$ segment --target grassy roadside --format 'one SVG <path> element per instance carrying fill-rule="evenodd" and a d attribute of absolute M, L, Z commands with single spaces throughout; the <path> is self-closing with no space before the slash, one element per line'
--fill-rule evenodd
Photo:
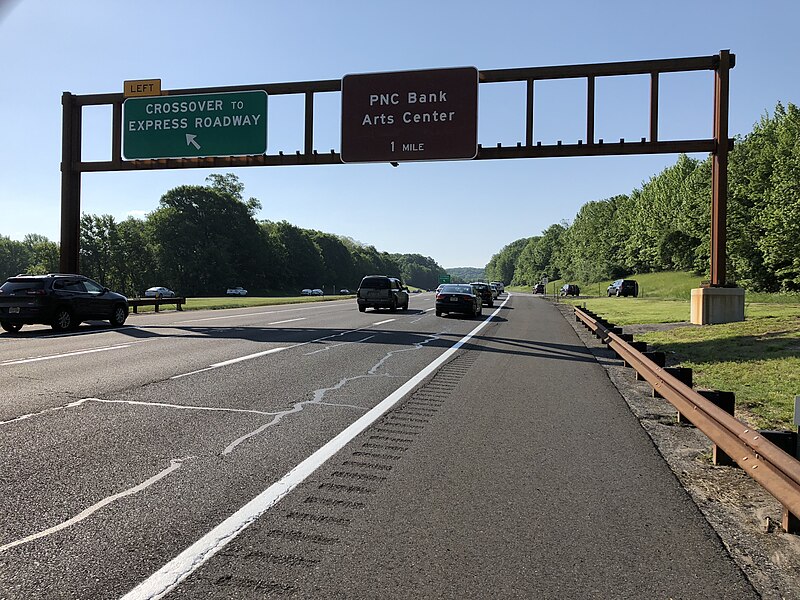
<path fill-rule="evenodd" d="M 635 338 L 669 354 L 670 363 L 692 368 L 695 387 L 733 391 L 736 395 L 737 417 L 760 429 L 793 429 L 794 397 L 800 394 L 800 304 L 747 302 L 744 322 L 705 326 L 688 326 L 637 334 Z M 642 298 L 589 298 L 567 301 L 572 304 L 583 305 L 619 325 L 649 324 L 687 322 L 689 318 L 689 301 Z"/>
<path fill-rule="evenodd" d="M 207 310 L 252 307 L 317 302 L 333 301 L 347 299 L 354 299 L 355 295 L 334 295 L 330 296 L 309 296 L 287 297 L 219 297 L 197 298 L 187 298 L 182 310 Z M 142 306 L 137 308 L 138 313 L 154 312 L 154 306 Z M 175 307 L 167 303 L 159 310 L 169 310 Z"/>

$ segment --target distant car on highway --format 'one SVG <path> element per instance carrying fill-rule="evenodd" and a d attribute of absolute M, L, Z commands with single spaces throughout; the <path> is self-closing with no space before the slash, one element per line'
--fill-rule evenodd
<path fill-rule="evenodd" d="M 477 291 L 477 292 L 482 298 L 482 303 L 489 307 L 493 307 L 494 303 L 494 295 L 490 287 L 487 283 L 481 282 L 473 282 L 469 284 Z"/>
<path fill-rule="evenodd" d="M 500 293 L 499 288 L 493 283 L 489 283 L 488 285 L 492 291 L 494 300 L 495 299 L 497 299 Z"/>
<path fill-rule="evenodd" d="M 246 296 L 248 292 L 247 290 L 239 286 L 232 288 L 228 288 L 225 295 L 234 296 Z"/>
<path fill-rule="evenodd" d="M 461 313 L 474 317 L 482 314 L 482 297 L 472 284 L 443 284 L 437 292 L 435 307 L 435 313 L 437 317 L 447 313 Z"/>
<path fill-rule="evenodd" d="M 504 283 L 499 281 L 493 281 L 489 284 L 493 284 L 497 287 L 500 294 L 504 293 Z"/>
<path fill-rule="evenodd" d="M 579 286 L 575 284 L 564 284 L 560 291 L 560 295 L 563 297 L 570 295 L 571 296 L 580 296 L 580 291 Z"/>
<path fill-rule="evenodd" d="M 312 289 L 308 288 L 305 288 L 301 290 L 301 295 L 304 296 L 308 296 L 312 295 Z"/>
<path fill-rule="evenodd" d="M 324 295 L 323 289 L 315 288 L 311 290 L 311 295 L 317 296 L 321 296 Z"/>
<path fill-rule="evenodd" d="M 616 296 L 618 297 L 623 296 L 630 296 L 637 297 L 639 289 L 637 280 L 619 279 L 610 284 L 607 289 L 607 297 Z"/>
<path fill-rule="evenodd" d="M 175 297 L 176 296 L 175 292 L 165 287 L 155 286 L 147 289 L 144 294 L 144 297 L 165 298 Z"/>
<path fill-rule="evenodd" d="M 128 315 L 128 302 L 126 297 L 112 291 L 87 277 L 76 274 L 50 274 L 46 275 L 21 275 L 9 278 L 0 287 L 0 327 L 8 332 L 18 332 L 24 324 L 41 324 L 50 325 L 54 330 L 63 331 L 75 328 L 83 321 L 96 319 L 109 320 L 112 326 L 122 326 Z"/>
<path fill-rule="evenodd" d="M 357 292 L 357 302 L 359 310 L 363 313 L 368 307 L 379 308 L 389 308 L 393 313 L 399 308 L 403 310 L 408 310 L 409 302 L 408 288 L 404 285 L 400 279 L 383 275 L 371 275 L 363 278 Z"/>
<path fill-rule="evenodd" d="M 344 295 L 352 294 L 351 293 L 349 289 L 340 289 L 339 292 L 339 294 Z"/>
<path fill-rule="evenodd" d="M 540 283 L 533 285 L 532 292 L 534 294 L 545 294 L 545 285 L 541 283 Z"/>

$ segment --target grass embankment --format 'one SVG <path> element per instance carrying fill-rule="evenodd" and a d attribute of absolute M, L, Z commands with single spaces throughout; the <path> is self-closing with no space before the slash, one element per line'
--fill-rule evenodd
<path fill-rule="evenodd" d="M 270 297 L 222 297 L 188 298 L 183 306 L 183 310 L 223 309 L 301 303 L 332 301 L 346 299 L 354 299 L 355 295 L 333 295 L 329 296 Z M 154 306 L 143 306 L 137 308 L 139 313 L 154 312 Z M 165 305 L 160 310 L 168 310 L 175 305 L 169 305 L 167 298 Z"/>
<path fill-rule="evenodd" d="M 693 368 L 694 387 L 733 391 L 736 395 L 737 417 L 760 429 L 793 429 L 794 397 L 800 394 L 800 296 L 788 294 L 752 294 L 747 292 L 744 322 L 702 326 L 687 326 L 635 335 L 637 340 L 648 342 L 652 348 L 667 352 L 671 363 Z M 567 299 L 569 303 L 583 305 L 618 325 L 688 322 L 690 315 L 690 285 L 695 288 L 700 281 L 682 274 L 667 273 L 635 276 L 647 295 L 643 298 L 593 298 Z M 656 293 L 663 294 L 661 298 L 654 297 Z"/>

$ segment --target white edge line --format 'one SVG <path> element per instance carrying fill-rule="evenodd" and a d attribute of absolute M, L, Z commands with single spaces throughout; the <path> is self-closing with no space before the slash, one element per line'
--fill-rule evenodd
<path fill-rule="evenodd" d="M 120 600 L 155 600 L 162 598 L 230 542 L 352 440 L 371 425 L 453 355 L 456 351 L 487 325 L 507 302 L 508 298 L 493 313 L 469 333 L 390 395 L 300 463 L 278 481 L 267 488 L 122 597 Z"/>

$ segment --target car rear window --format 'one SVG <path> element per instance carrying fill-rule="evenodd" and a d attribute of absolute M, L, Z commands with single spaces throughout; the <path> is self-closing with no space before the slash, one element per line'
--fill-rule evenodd
<path fill-rule="evenodd" d="M 451 293 L 472 294 L 471 286 L 465 285 L 447 284 L 442 286 L 440 293 L 444 294 Z"/>
<path fill-rule="evenodd" d="M 25 294 L 31 291 L 41 290 L 44 289 L 44 281 L 40 280 L 9 280 L 0 285 L 0 293 L 10 295 Z"/>
<path fill-rule="evenodd" d="M 381 289 L 390 289 L 390 281 L 386 278 L 376 278 L 364 278 L 361 283 L 360 287 L 364 288 Z"/>

